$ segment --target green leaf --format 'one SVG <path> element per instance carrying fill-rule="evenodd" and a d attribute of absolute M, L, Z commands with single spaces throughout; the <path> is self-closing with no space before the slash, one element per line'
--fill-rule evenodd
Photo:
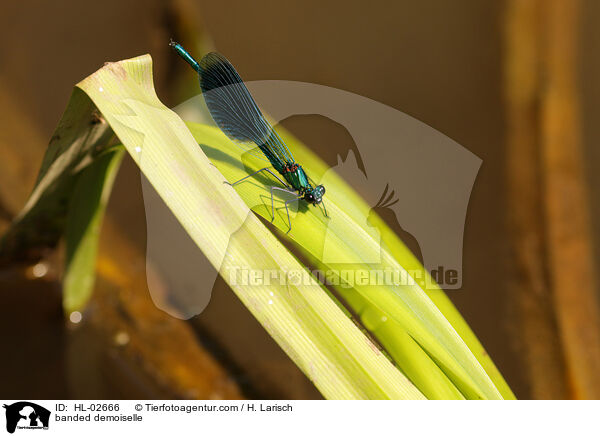
<path fill-rule="evenodd" d="M 327 190 L 325 199 L 330 219 L 326 218 L 318 208 L 306 207 L 293 215 L 292 229 L 287 235 L 288 225 L 282 198 L 277 199 L 274 225 L 320 268 L 338 275 L 349 272 L 357 273 L 388 270 L 401 271 L 405 283 L 398 285 L 350 284 L 358 296 L 372 308 L 395 325 L 396 336 L 388 334 L 388 342 L 378 338 L 387 348 L 393 344 L 396 348 L 392 353 L 401 368 L 422 368 L 421 383 L 416 385 L 424 392 L 437 393 L 434 397 L 453 397 L 500 399 L 502 395 L 473 353 L 425 292 L 407 272 L 387 248 L 379 243 L 375 229 L 367 224 L 370 208 L 338 175 L 328 169 L 322 160 L 284 130 L 279 129 L 279 133 L 293 151 L 297 161 L 303 165 L 318 183 L 323 183 Z M 222 174 L 232 183 L 264 167 L 264 162 L 243 151 L 225 137 L 219 129 L 201 124 L 187 123 L 202 148 Z M 270 187 L 277 181 L 264 175 L 257 175 L 234 188 L 253 211 L 267 220 L 271 220 Z M 422 363 L 425 352 L 427 356 L 428 368 L 437 368 L 430 378 Z M 415 342 L 412 353 L 406 353 L 408 341 L 406 337 Z M 340 276 L 340 289 L 348 286 Z M 406 338 L 402 348 L 398 338 Z M 411 380 L 415 382 L 414 372 Z M 389 328 L 380 330 L 389 332 Z"/>
<path fill-rule="evenodd" d="M 429 277 L 430 287 L 426 289 L 426 293 L 432 301 L 460 336 L 484 369 L 499 391 L 504 399 L 517 399 L 493 362 L 491 358 L 461 315 L 440 287 Z M 420 277 L 427 277 L 428 273 L 419 261 L 388 226 L 377 216 L 373 216 L 373 224 L 380 228 L 382 239 L 386 246 L 398 261 L 406 270 L 418 272 Z"/>
<path fill-rule="evenodd" d="M 297 284 L 292 283 L 251 286 L 233 282 L 225 272 L 245 267 L 257 270 L 302 271 L 302 266 L 249 210 L 244 203 L 202 151 L 180 118 L 159 101 L 153 89 L 150 56 L 109 64 L 77 85 L 89 95 L 142 171 L 190 236 L 258 320 L 327 398 L 351 399 L 366 398 L 397 398 L 416 399 L 424 397 L 390 362 L 351 321 L 313 278 L 309 277 Z"/>
<path fill-rule="evenodd" d="M 115 177 L 124 153 L 124 148 L 117 148 L 108 151 L 99 156 L 87 167 L 82 172 L 78 178 L 71 198 L 67 217 L 65 233 L 66 255 L 66 263 L 63 281 L 63 307 L 67 313 L 83 309 L 92 292 L 95 275 L 95 265 L 98 242 L 102 220 Z"/>
<path fill-rule="evenodd" d="M 114 139 L 114 133 L 102 118 L 90 99 L 82 90 L 75 88 L 69 100 L 67 108 L 54 133 L 44 156 L 35 186 L 25 206 L 15 219 L 8 230 L 0 240 L 0 259 L 23 259 L 34 260 L 39 259 L 46 250 L 54 248 L 64 233 L 68 206 L 79 175 L 91 162 L 109 146 Z"/>
<path fill-rule="evenodd" d="M 463 319 L 439 289 L 426 290 L 405 271 L 422 267 L 379 217 L 370 215 L 370 208 L 348 185 L 307 148 L 284 131 L 279 132 L 310 175 L 327 186 L 326 202 L 330 218 L 324 217 L 320 210 L 302 205 L 293 215 L 293 228 L 289 235 L 281 196 L 277 198 L 274 226 L 281 231 L 280 237 L 290 238 L 313 264 L 337 278 L 335 290 L 385 348 L 401 372 L 350 319 L 336 300 L 312 277 L 305 274 L 299 282 L 250 285 L 235 281 L 229 272 L 244 268 L 263 271 L 303 272 L 304 266 L 290 253 L 251 211 L 270 221 L 270 180 L 263 176 L 253 177 L 233 188 L 225 184 L 226 179 L 234 182 L 265 165 L 244 154 L 217 129 L 206 125 L 189 124 L 195 139 L 180 118 L 159 101 L 153 88 L 150 56 L 109 64 L 77 85 L 89 98 L 76 89 L 45 158 L 40 177 L 28 206 L 0 245 L 0 253 L 15 253 L 36 245 L 53 245 L 60 230 L 67 234 L 70 260 L 65 285 L 66 307 L 79 307 L 85 300 L 86 288 L 78 293 L 76 283 L 88 284 L 105 193 L 109 190 L 115 167 L 91 167 L 79 178 L 82 169 L 99 159 L 111 138 L 110 127 L 180 223 L 250 311 L 327 398 L 365 399 L 370 398 L 433 398 L 513 398 L 512 393 Z M 353 281 L 348 274 L 388 269 L 402 273 L 403 283 L 382 285 Z M 89 116 L 93 111 L 90 98 L 106 120 L 103 130 L 90 125 Z M 48 240 L 32 237 L 48 218 L 56 224 Z M 71 211 L 66 232 L 66 199 L 73 196 Z"/>

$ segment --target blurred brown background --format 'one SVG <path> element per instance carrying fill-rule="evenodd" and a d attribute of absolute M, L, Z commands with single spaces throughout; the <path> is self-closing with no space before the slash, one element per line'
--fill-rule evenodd
<path fill-rule="evenodd" d="M 594 280 L 600 256 L 593 256 L 600 246 L 600 123 L 600 28 L 597 24 L 600 8 L 597 2 L 476 1 L 368 2 L 348 1 L 240 2 L 236 4 L 202 1 L 108 1 L 100 2 L 37 1 L 4 3 L 0 17 L 0 189 L 4 226 L 26 201 L 44 152 L 75 84 L 108 62 L 150 53 L 154 60 L 155 82 L 159 97 L 170 107 L 179 102 L 173 84 L 177 61 L 167 46 L 170 37 L 186 38 L 195 26 L 209 34 L 216 48 L 230 59 L 246 80 L 275 79 L 295 80 L 332 86 L 377 100 L 415 117 L 457 141 L 484 160 L 473 190 L 465 228 L 463 289 L 449 293 L 519 398 L 568 398 L 594 396 L 597 379 L 573 380 L 572 360 L 581 360 L 580 350 L 567 345 L 579 327 L 568 321 L 576 317 L 591 330 L 600 330 L 595 315 L 598 289 Z M 175 321 L 157 311 L 143 292 L 145 228 L 139 175 L 132 162 L 125 160 L 113 192 L 102 240 L 104 256 L 138 260 L 129 273 L 139 278 L 123 284 L 101 272 L 90 319 L 75 331 L 61 326 L 57 263 L 50 258 L 47 280 L 22 283 L 20 270 L 0 271 L 1 319 L 0 340 L 13 351 L 0 362 L 3 378 L 0 397 L 131 398 L 159 396 L 228 398 L 243 395 L 262 398 L 317 398 L 321 397 L 219 280 L 208 310 L 191 322 Z M 343 128 L 319 117 L 295 117 L 283 123 L 309 144 L 332 143 L 328 160 L 354 146 Z M 565 183 L 582 193 L 569 207 L 572 217 L 561 215 L 560 195 L 554 200 L 553 171 L 563 171 L 544 156 L 547 150 L 561 162 L 561 153 L 576 157 Z M 193 344 L 183 376 L 163 376 L 159 371 L 181 361 L 175 357 L 156 359 L 153 350 Z M 123 335 L 138 316 L 157 321 L 180 339 L 171 345 L 149 322 L 122 341 Z M 561 311 L 561 291 L 591 303 L 591 314 L 578 312 L 577 300 L 566 316 Z M 574 273 L 588 285 L 582 287 L 567 279 L 565 287 L 552 271 L 558 265 L 582 267 Z M 585 344 L 592 370 L 598 352 L 593 334 Z M 583 241 L 575 251 L 562 250 L 561 228 L 570 240 Z M 545 119 L 557 120 L 558 134 L 546 126 Z M 122 342 L 139 347 L 136 351 L 122 351 Z M 554 106 L 552 88 L 558 86 L 559 102 Z M 23 374 L 19 379 L 4 379 L 9 372 Z M 552 41 L 552 34 L 571 36 L 557 41 Z M 118 300 L 119 311 L 105 308 Z M 550 138 L 567 138 L 556 146 Z M 35 330 L 44 332 L 31 343 Z"/>

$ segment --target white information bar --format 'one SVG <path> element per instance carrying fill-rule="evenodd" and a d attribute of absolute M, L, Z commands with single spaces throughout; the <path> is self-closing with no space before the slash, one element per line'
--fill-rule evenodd
<path fill-rule="evenodd" d="M 84 401 L 4 400 L 0 434 L 30 435 L 66 435 L 149 434 L 172 435 L 176 434 L 245 435 L 369 435 L 461 435 L 580 434 L 600 434 L 598 415 L 600 403 L 596 401 L 469 401 L 229 401 Z"/>

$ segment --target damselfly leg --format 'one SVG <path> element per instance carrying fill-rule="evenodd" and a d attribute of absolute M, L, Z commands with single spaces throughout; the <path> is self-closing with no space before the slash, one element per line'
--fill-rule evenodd
<path fill-rule="evenodd" d="M 270 221 L 274 221 L 274 196 L 273 191 L 276 190 L 296 195 L 298 194 L 294 191 L 273 186 L 271 186 L 271 192 L 272 220 Z M 286 233 L 290 232 L 292 228 L 291 225 L 291 221 L 289 213 L 288 204 L 292 202 L 298 201 L 303 197 L 299 196 L 295 198 L 285 202 L 285 206 L 288 220 L 288 224 L 289 228 L 287 232 Z"/>
<path fill-rule="evenodd" d="M 323 200 L 322 199 L 321 203 L 323 207 L 324 215 L 325 217 L 329 218 L 328 214 L 327 213 L 325 205 L 325 201 Z"/>
<path fill-rule="evenodd" d="M 265 167 L 254 172 L 232 183 L 226 181 L 225 183 L 234 186 L 239 183 L 248 178 L 263 171 L 265 171 L 274 176 L 286 188 L 282 188 L 271 186 L 271 213 L 272 217 L 271 221 L 275 220 L 274 219 L 274 197 L 273 190 L 277 190 L 288 193 L 292 194 L 297 195 L 296 191 L 292 190 L 283 180 L 271 171 L 269 167 Z M 285 202 L 286 212 L 288 220 L 288 224 L 289 228 L 287 234 L 291 229 L 291 219 L 289 213 L 288 204 L 292 202 L 298 201 L 302 198 L 301 196 L 294 199 Z"/>

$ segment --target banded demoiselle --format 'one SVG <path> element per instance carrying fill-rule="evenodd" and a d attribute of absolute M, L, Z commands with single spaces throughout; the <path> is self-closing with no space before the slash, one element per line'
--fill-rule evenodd
<path fill-rule="evenodd" d="M 170 45 L 199 75 L 200 86 L 206 103 L 213 120 L 226 136 L 252 154 L 257 146 L 271 166 L 263 168 L 231 184 L 233 186 L 250 177 L 264 171 L 269 173 L 281 183 L 283 187 L 271 186 L 271 216 L 274 221 L 274 206 L 273 191 L 277 190 L 294 194 L 295 198 L 285 202 L 289 228 L 288 232 L 292 229 L 288 206 L 289 203 L 302 200 L 314 206 L 322 204 L 324 216 L 328 217 L 323 199 L 325 192 L 325 186 L 314 184 L 300 165 L 296 163 L 290 150 L 265 118 L 239 75 L 233 66 L 224 56 L 214 52 L 206 54 L 199 63 L 178 43 L 171 41 Z M 281 177 L 271 171 L 271 167 L 277 171 Z"/>

